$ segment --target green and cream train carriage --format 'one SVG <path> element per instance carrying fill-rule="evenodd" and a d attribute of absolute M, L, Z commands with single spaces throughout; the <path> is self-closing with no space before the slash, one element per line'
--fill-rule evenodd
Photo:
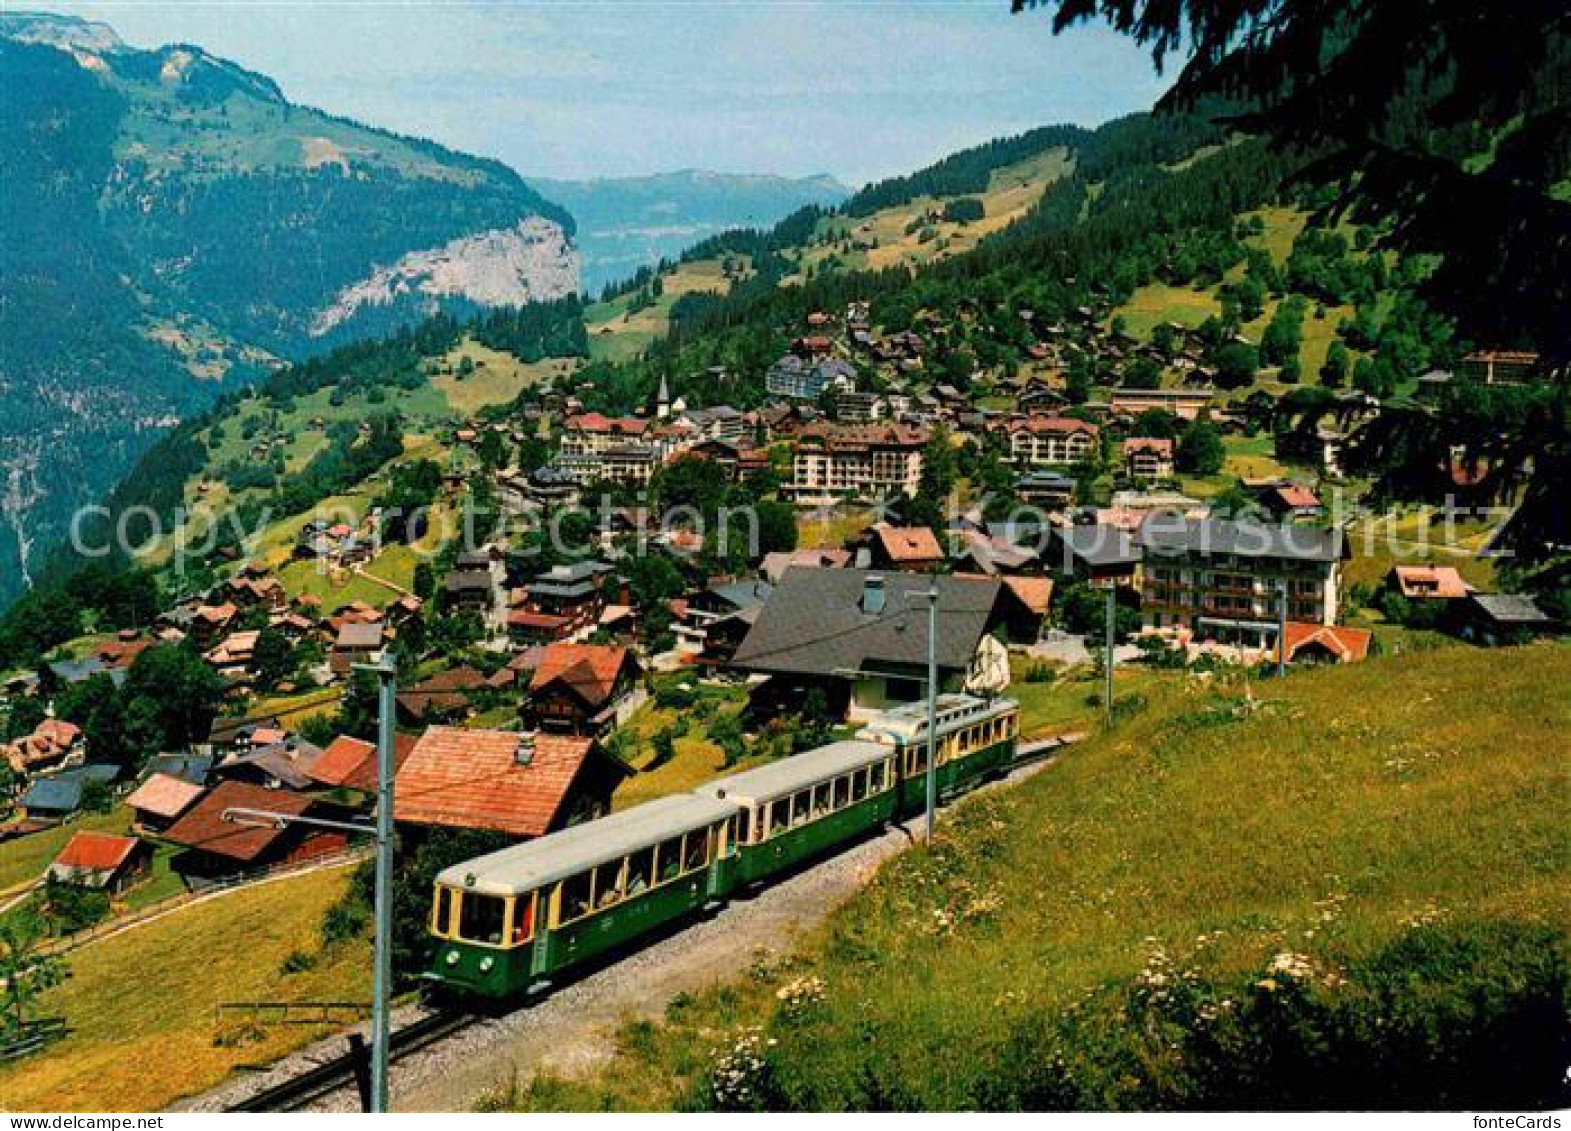
<path fill-rule="evenodd" d="M 1018 736 L 1018 703 L 1010 699 L 985 700 L 961 694 L 944 694 L 935 703 L 937 784 L 939 799 L 950 799 L 1005 771 L 1011 761 Z M 901 784 L 897 810 L 902 816 L 923 810 L 926 802 L 927 714 L 926 703 L 913 703 L 881 714 L 858 732 L 857 738 L 890 747 L 896 752 L 895 771 Z"/>
<path fill-rule="evenodd" d="M 713 782 L 690 794 L 668 797 L 449 867 L 437 877 L 430 928 L 438 943 L 428 980 L 463 997 L 506 998 L 553 979 L 558 973 L 640 940 L 692 913 L 923 808 L 925 802 L 926 712 L 920 704 L 887 713 L 861 730 L 854 741 L 841 741 Z M 1017 731 L 1018 704 L 946 694 L 937 702 L 939 795 L 951 797 L 1008 768 Z"/>

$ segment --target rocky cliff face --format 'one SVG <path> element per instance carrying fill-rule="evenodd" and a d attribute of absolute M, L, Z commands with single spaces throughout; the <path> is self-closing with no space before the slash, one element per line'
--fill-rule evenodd
<path fill-rule="evenodd" d="M 513 227 L 493 229 L 455 239 L 439 247 L 409 252 L 394 263 L 341 290 L 332 302 L 312 320 L 311 335 L 323 336 L 367 307 L 390 306 L 414 299 L 435 310 L 440 299 L 461 299 L 483 306 L 502 306 L 557 299 L 575 293 L 579 284 L 579 257 L 562 226 L 541 217 L 528 217 Z"/>

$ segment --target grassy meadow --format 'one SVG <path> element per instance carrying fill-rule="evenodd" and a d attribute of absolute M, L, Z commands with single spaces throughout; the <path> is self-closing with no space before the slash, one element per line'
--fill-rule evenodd
<path fill-rule="evenodd" d="M 1408 933 L 1486 921 L 1561 933 L 1571 924 L 1571 844 L 1562 821 L 1571 768 L 1562 754 L 1571 719 L 1571 649 L 1548 643 L 1506 653 L 1454 648 L 1245 684 L 1238 675 L 1149 686 L 1149 705 L 1022 784 L 966 800 L 945 815 L 936 847 L 903 853 L 793 957 L 759 962 L 748 974 L 672 1004 L 663 1023 L 625 1028 L 613 1059 L 577 1079 L 541 1079 L 493 1102 L 535 1109 L 596 1110 L 768 1105 L 808 1109 L 877 1108 L 942 1110 L 1006 1104 L 1016 1083 L 1068 1067 L 1043 1061 L 1037 1036 L 1068 1019 L 1122 1049 L 1132 1030 L 1107 1003 L 1108 986 L 1134 984 L 1146 1008 L 1202 977 L 1260 979 L 1255 998 L 1313 981 L 1327 988 Z M 1184 1070 L 1159 1049 L 1097 1100 L 1107 1106 L 1144 1107 L 1139 1085 Z M 1074 1070 L 1103 1071 L 1091 1046 L 1062 1054 Z M 1412 978 L 1436 976 L 1416 958 Z"/>

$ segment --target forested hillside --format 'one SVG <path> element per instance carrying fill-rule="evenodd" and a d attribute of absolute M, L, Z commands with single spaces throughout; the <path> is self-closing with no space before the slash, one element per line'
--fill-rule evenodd
<path fill-rule="evenodd" d="M 65 535 L 68 515 L 115 484 L 159 429 L 285 360 L 449 310 L 557 298 L 578 287 L 569 216 L 504 167 L 290 104 L 272 81 L 188 45 L 134 51 L 104 26 L 64 17 L 9 12 L 0 18 L 0 67 L 7 95 L 0 111 L 0 160 L 8 171 L 0 214 L 6 237 L 0 244 L 0 388 L 8 408 L 0 439 L 0 603 L 12 598 L 36 570 L 37 556 Z"/>

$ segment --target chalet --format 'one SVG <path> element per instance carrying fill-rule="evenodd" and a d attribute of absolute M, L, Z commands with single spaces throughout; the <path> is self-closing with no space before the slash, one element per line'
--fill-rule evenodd
<path fill-rule="evenodd" d="M 847 550 L 824 547 L 817 547 L 788 551 L 775 551 L 764 555 L 759 567 L 760 572 L 766 580 L 776 585 L 786 570 L 795 567 L 820 568 L 839 568 L 850 564 L 852 554 Z"/>
<path fill-rule="evenodd" d="M 622 647 L 555 643 L 545 648 L 530 681 L 524 712 L 527 725 L 549 732 L 597 735 L 620 723 L 636 704 L 642 668 L 629 649 Z"/>
<path fill-rule="evenodd" d="M 673 626 L 679 652 L 724 662 L 728 660 L 773 590 L 773 585 L 766 581 L 744 581 L 714 585 L 694 595 L 687 601 L 683 618 Z"/>
<path fill-rule="evenodd" d="M 126 806 L 132 810 L 134 826 L 139 830 L 156 833 L 166 830 L 206 793 L 204 785 L 165 773 L 155 771 L 126 800 Z"/>
<path fill-rule="evenodd" d="M 420 725 L 439 720 L 458 720 L 471 713 L 471 695 L 487 685 L 486 677 L 470 665 L 462 665 L 433 675 L 399 690 L 396 696 L 396 709 L 400 720 L 409 725 Z"/>
<path fill-rule="evenodd" d="M 82 807 L 90 785 L 97 783 L 108 787 L 120 773 L 117 766 L 97 764 L 86 764 L 61 770 L 48 776 L 35 778 L 17 803 L 29 818 L 64 819 L 75 813 Z"/>
<path fill-rule="evenodd" d="M 339 627 L 329 659 L 331 670 L 340 677 L 348 676 L 355 665 L 371 663 L 384 648 L 384 629 L 382 623 L 370 623 L 350 622 Z"/>
<path fill-rule="evenodd" d="M 1286 660 L 1290 663 L 1317 665 L 1359 662 L 1367 656 L 1374 635 L 1369 630 L 1340 626 L 1291 622 L 1286 625 Z"/>
<path fill-rule="evenodd" d="M 1075 479 L 1065 474 L 1046 470 L 1033 470 L 1019 477 L 1015 484 L 1015 491 L 1021 501 L 1051 510 L 1062 509 L 1072 505 L 1076 494 L 1077 484 Z"/>
<path fill-rule="evenodd" d="M 49 866 L 47 876 L 50 881 L 118 895 L 148 873 L 151 859 L 151 846 L 136 837 L 123 836 L 88 830 L 76 833 Z"/>
<path fill-rule="evenodd" d="M 291 737 L 281 737 L 276 740 L 231 753 L 213 768 L 213 775 L 222 782 L 242 782 L 269 789 L 308 790 L 314 785 L 309 772 L 322 753 L 322 749 L 302 739 Z"/>
<path fill-rule="evenodd" d="M 1147 437 L 1133 437 L 1123 441 L 1122 450 L 1125 471 L 1131 478 L 1143 480 L 1163 480 L 1172 478 L 1175 470 L 1174 445 L 1172 439 Z"/>
<path fill-rule="evenodd" d="M 897 527 L 879 523 L 872 527 L 865 535 L 871 569 L 909 572 L 933 572 L 945 564 L 947 556 L 932 530 L 927 527 Z"/>
<path fill-rule="evenodd" d="M 1466 641 L 1485 646 L 1499 646 L 1525 643 L 1537 637 L 1552 635 L 1561 630 L 1556 620 L 1540 608 L 1531 596 L 1522 594 L 1472 593 L 1465 599 L 1454 604 L 1448 623 L 1453 632 Z"/>
<path fill-rule="evenodd" d="M 395 791 L 395 818 L 400 825 L 495 832 L 518 838 L 533 838 L 608 812 L 612 793 L 628 771 L 589 737 L 433 726 L 420 738 L 399 771 Z"/>
<path fill-rule="evenodd" d="M 199 605 L 192 612 L 189 624 L 189 634 L 194 637 L 199 646 L 208 647 L 228 631 L 239 614 L 239 610 L 233 603 L 227 602 L 216 605 Z"/>
<path fill-rule="evenodd" d="M 517 643 L 549 643 L 587 634 L 594 629 L 607 603 L 607 588 L 612 569 L 606 562 L 584 560 L 555 566 L 523 587 L 516 593 L 507 617 L 508 635 Z"/>
<path fill-rule="evenodd" d="M 290 816 L 345 820 L 349 815 L 347 810 L 307 796 L 236 781 L 220 783 L 164 832 L 162 839 L 182 849 L 171 862 L 172 868 L 190 881 L 202 883 L 271 867 L 304 863 L 344 851 L 349 846 L 349 833 L 289 821 Z M 249 810 L 278 815 L 283 819 L 248 817 L 231 811 Z"/>
<path fill-rule="evenodd" d="M 1141 546 L 1124 530 L 1114 525 L 1090 524 L 1051 527 L 1042 561 L 1048 571 L 1066 582 L 1075 581 L 1099 586 L 1135 586 L 1142 555 Z"/>
<path fill-rule="evenodd" d="M 204 655 L 204 659 L 221 675 L 230 680 L 243 679 L 251 665 L 256 644 L 260 634 L 257 630 L 230 633 Z"/>
<path fill-rule="evenodd" d="M 823 689 L 832 709 L 860 720 L 890 704 L 914 701 L 922 695 L 928 644 L 928 589 L 938 590 L 938 637 L 935 643 L 941 678 L 967 682 L 988 645 L 997 646 L 989 634 L 1004 630 L 999 581 L 944 576 L 885 575 L 861 569 L 788 569 L 738 649 L 732 664 L 738 669 L 770 677 L 762 696 L 795 703 L 807 688 Z"/>
<path fill-rule="evenodd" d="M 1321 501 L 1314 491 L 1302 485 L 1287 483 L 1269 488 L 1259 496 L 1262 507 L 1277 521 L 1290 521 L 1319 518 L 1323 512 Z"/>
<path fill-rule="evenodd" d="M 992 536 L 982 530 L 968 530 L 962 536 L 963 544 L 954 557 L 954 572 L 977 574 L 985 576 L 1011 576 L 1039 571 L 1041 564 L 1039 551 L 1032 547 L 1018 544 L 1004 537 Z"/>
<path fill-rule="evenodd" d="M 85 740 L 79 727 L 69 722 L 54 718 L 44 718 L 31 733 L 12 743 L 0 745 L 0 754 L 16 774 L 33 774 L 81 762 L 85 754 Z"/>
<path fill-rule="evenodd" d="M 459 555 L 453 567 L 444 578 L 442 586 L 442 603 L 445 609 L 486 614 L 493 610 L 499 597 L 502 572 L 498 563 L 483 551 L 468 551 Z"/>
<path fill-rule="evenodd" d="M 1454 567 L 1427 565 L 1397 565 L 1386 574 L 1384 583 L 1387 590 L 1410 601 L 1452 601 L 1465 599 L 1475 591 Z"/>
<path fill-rule="evenodd" d="M 1095 453 L 1101 432 L 1096 426 L 1085 421 L 1066 417 L 1031 415 L 1012 420 L 1006 426 L 1011 460 L 1020 466 L 1068 466 L 1084 461 Z"/>

